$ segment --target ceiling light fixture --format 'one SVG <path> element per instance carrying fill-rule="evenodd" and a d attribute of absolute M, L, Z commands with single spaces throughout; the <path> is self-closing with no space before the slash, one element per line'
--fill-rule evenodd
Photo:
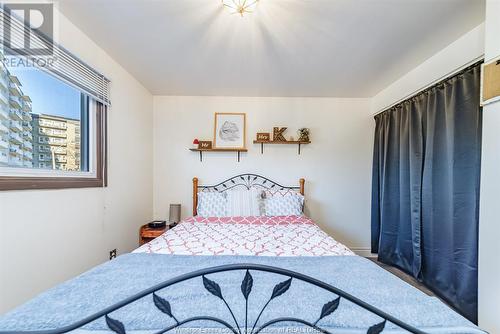
<path fill-rule="evenodd" d="M 257 4 L 258 4 L 259 0 L 221 0 L 224 7 L 226 7 L 231 10 L 231 14 L 239 14 L 242 18 L 245 14 L 252 13 Z"/>

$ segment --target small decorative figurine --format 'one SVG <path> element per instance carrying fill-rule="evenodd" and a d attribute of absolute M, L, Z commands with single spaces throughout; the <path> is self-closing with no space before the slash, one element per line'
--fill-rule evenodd
<path fill-rule="evenodd" d="M 310 140 L 309 136 L 310 134 L 310 130 L 307 128 L 302 128 L 298 130 L 299 137 L 298 141 L 303 142 L 309 142 Z"/>
<path fill-rule="evenodd" d="M 198 148 L 199 146 L 199 141 L 196 137 L 193 141 L 192 146 L 193 144 L 193 148 Z"/>

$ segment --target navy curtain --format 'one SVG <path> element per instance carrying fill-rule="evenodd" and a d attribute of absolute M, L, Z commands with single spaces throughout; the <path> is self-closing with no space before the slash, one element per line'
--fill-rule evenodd
<path fill-rule="evenodd" d="M 398 267 L 418 279 L 451 304 L 462 314 L 477 324 L 478 226 L 482 114 L 479 103 L 480 77 L 480 64 L 471 67 L 375 117 L 376 122 L 372 187 L 372 251 L 377 252 L 381 262 Z"/>

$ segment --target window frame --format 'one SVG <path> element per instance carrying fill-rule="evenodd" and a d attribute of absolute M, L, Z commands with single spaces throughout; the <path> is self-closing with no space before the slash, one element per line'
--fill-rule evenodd
<path fill-rule="evenodd" d="M 95 139 L 89 137 L 89 140 L 95 140 L 95 150 L 89 160 L 91 161 L 95 159 L 95 163 L 91 163 L 89 167 L 93 166 L 92 170 L 88 172 L 83 172 L 81 176 L 72 175 L 68 176 L 62 175 L 68 172 L 63 172 L 48 176 L 23 176 L 19 175 L 7 176 L 0 176 L 0 191 L 15 190 L 31 190 L 54 189 L 85 188 L 94 188 L 107 187 L 107 107 L 100 102 L 95 101 L 95 120 L 94 124 L 95 134 Z"/>

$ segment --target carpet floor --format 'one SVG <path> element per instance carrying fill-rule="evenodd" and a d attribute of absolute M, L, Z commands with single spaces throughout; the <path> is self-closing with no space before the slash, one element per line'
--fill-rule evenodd
<path fill-rule="evenodd" d="M 384 269 L 403 280 L 409 284 L 420 290 L 430 296 L 435 296 L 435 294 L 429 289 L 427 287 L 411 276 L 407 274 L 399 269 L 385 264 L 380 262 L 375 258 L 368 258 L 372 261 Z"/>

